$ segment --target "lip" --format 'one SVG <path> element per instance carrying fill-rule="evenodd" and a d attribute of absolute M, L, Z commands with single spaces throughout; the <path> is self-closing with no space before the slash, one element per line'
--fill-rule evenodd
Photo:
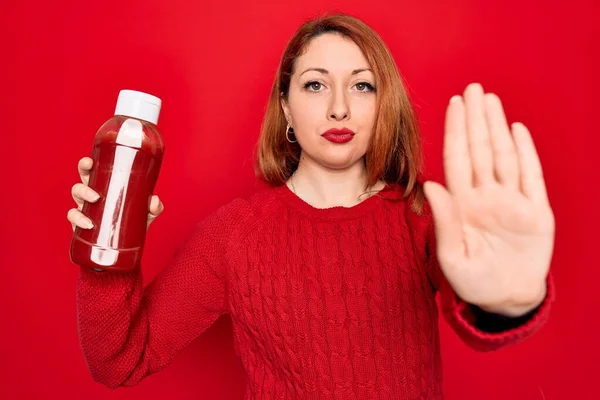
<path fill-rule="evenodd" d="M 331 142 L 340 144 L 349 142 L 354 138 L 355 134 L 353 131 L 347 128 L 337 129 L 333 128 L 325 132 L 320 136 Z"/>

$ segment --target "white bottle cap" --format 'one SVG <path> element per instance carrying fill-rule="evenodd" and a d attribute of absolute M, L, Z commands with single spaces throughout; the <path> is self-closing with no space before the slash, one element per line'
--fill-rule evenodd
<path fill-rule="evenodd" d="M 161 106 L 161 99 L 152 95 L 138 91 L 128 90 L 121 90 L 119 94 L 115 111 L 115 115 L 120 115 L 127 116 L 147 121 L 156 125 L 159 117 Z"/>

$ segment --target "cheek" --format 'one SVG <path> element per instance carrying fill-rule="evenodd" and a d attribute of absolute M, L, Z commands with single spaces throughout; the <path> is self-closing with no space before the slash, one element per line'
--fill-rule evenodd
<path fill-rule="evenodd" d="M 376 102 L 372 99 L 361 99 L 357 101 L 353 110 L 352 115 L 353 119 L 357 122 L 361 130 L 369 133 L 372 131 L 376 118 Z"/>
<path fill-rule="evenodd" d="M 319 99 L 307 99 L 305 95 L 297 98 L 293 104 L 291 104 L 291 112 L 294 125 L 302 130 L 308 129 L 322 123 L 325 118 L 325 105 L 321 104 Z"/>

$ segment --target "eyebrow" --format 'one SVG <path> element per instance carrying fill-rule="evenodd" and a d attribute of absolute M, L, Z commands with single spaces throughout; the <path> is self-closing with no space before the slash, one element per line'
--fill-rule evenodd
<path fill-rule="evenodd" d="M 310 71 L 314 71 L 319 72 L 326 75 L 329 74 L 329 70 L 322 68 L 308 68 L 299 75 L 301 76 L 305 73 Z M 359 68 L 361 69 L 356 69 L 352 71 L 351 75 L 355 75 L 361 72 L 367 71 L 374 72 L 369 68 Z"/>

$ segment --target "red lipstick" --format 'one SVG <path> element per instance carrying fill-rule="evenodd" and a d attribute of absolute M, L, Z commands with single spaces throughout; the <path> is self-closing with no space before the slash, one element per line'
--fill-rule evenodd
<path fill-rule="evenodd" d="M 352 130 L 345 128 L 341 129 L 331 129 L 323 133 L 321 136 L 327 140 L 334 143 L 341 144 L 346 143 L 352 140 L 355 134 Z"/>

